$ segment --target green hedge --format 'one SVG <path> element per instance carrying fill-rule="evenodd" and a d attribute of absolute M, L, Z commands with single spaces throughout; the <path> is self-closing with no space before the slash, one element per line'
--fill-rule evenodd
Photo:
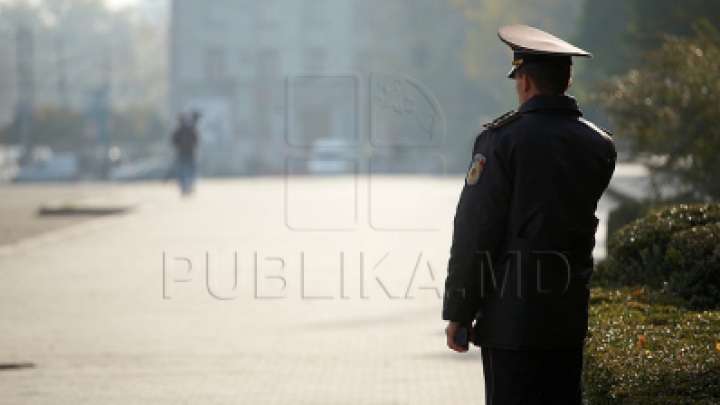
<path fill-rule="evenodd" d="M 697 308 L 720 308 L 720 296 L 717 290 L 719 283 L 712 281 L 720 278 L 717 254 L 715 247 L 720 244 L 720 232 L 711 225 L 720 223 L 720 203 L 708 203 L 704 204 L 682 205 L 665 208 L 633 222 L 620 229 L 611 236 L 608 243 L 608 259 L 599 265 L 593 278 L 593 282 L 602 286 L 625 286 L 646 285 L 656 289 L 668 287 L 668 291 L 680 294 L 689 299 L 692 305 Z"/>
<path fill-rule="evenodd" d="M 647 199 L 640 201 L 631 200 L 621 195 L 616 196 L 622 202 L 609 212 L 607 223 L 607 235 L 612 235 L 621 228 L 630 223 L 646 216 L 656 211 L 675 205 L 702 203 L 692 193 L 685 193 L 669 198 L 665 198 L 661 200 L 655 199 Z"/>
<path fill-rule="evenodd" d="M 704 226 L 698 226 L 675 234 L 668 245 L 665 256 L 668 260 L 668 264 L 673 270 L 668 282 L 668 290 L 677 292 L 686 299 L 690 306 L 697 309 L 720 308 L 720 222 Z"/>
<path fill-rule="evenodd" d="M 609 212 L 607 223 L 607 235 L 612 235 L 624 226 L 647 215 L 655 208 L 656 208 L 654 203 L 647 201 L 642 202 L 628 201 L 620 204 Z"/>
<path fill-rule="evenodd" d="M 586 345 L 583 381 L 585 404 L 636 404 L 640 405 L 720 404 L 720 311 L 696 312 L 682 308 L 679 298 L 641 290 L 622 289 L 618 290 L 595 288 L 591 296 L 589 337 Z"/>

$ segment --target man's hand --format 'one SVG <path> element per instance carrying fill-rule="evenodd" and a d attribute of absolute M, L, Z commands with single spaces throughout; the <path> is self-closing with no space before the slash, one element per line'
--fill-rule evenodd
<path fill-rule="evenodd" d="M 469 351 L 469 342 L 472 342 L 474 339 L 474 332 L 471 324 L 465 324 L 458 322 L 449 322 L 446 328 L 445 333 L 446 331 L 447 346 L 451 349 L 457 352 L 462 353 Z M 468 333 L 468 346 L 459 346 L 455 344 L 454 339 L 455 334 L 457 330 L 461 326 L 467 327 Z"/>

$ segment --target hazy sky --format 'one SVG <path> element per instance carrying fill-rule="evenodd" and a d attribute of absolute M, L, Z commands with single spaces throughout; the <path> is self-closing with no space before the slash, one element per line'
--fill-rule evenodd
<path fill-rule="evenodd" d="M 104 0 L 106 4 L 108 4 L 109 7 L 114 8 L 120 8 L 129 5 L 136 5 L 138 2 L 138 0 Z"/>
<path fill-rule="evenodd" d="M 116 9 L 128 6 L 133 6 L 142 5 L 146 9 L 153 9 L 162 8 L 168 4 L 168 0 L 103 0 L 111 9 Z"/>
<path fill-rule="evenodd" d="M 151 22 L 159 26 L 167 26 L 168 10 L 169 0 L 102 0 L 112 9 L 119 9 L 127 7 L 138 7 L 141 14 Z"/>

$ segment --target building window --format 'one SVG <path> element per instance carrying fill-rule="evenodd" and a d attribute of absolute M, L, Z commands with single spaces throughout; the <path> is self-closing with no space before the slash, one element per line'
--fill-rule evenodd
<path fill-rule="evenodd" d="M 246 49 L 242 49 L 238 54 L 238 60 L 241 66 L 246 66 L 250 64 L 251 64 L 252 58 L 252 52 Z"/>
<path fill-rule="evenodd" d="M 207 80 L 213 81 L 225 78 L 226 74 L 226 55 L 224 49 L 217 47 L 210 47 L 205 50 L 205 76 Z"/>
<path fill-rule="evenodd" d="M 221 0 L 207 0 L 204 4 L 206 30 L 207 29 L 218 31 L 224 30 L 226 27 L 227 17 L 230 12 L 229 8 L 229 4 Z"/>
<path fill-rule="evenodd" d="M 325 0 L 307 0 L 304 4 L 304 18 L 306 27 L 312 28 L 313 27 L 317 27 L 322 25 L 324 20 L 323 18 L 323 14 L 325 10 Z"/>
<path fill-rule="evenodd" d="M 274 79 L 277 75 L 277 52 L 272 49 L 264 49 L 260 51 L 258 58 L 258 77 L 265 79 Z"/>
<path fill-rule="evenodd" d="M 377 60 L 376 55 L 370 49 L 364 48 L 360 48 L 355 50 L 354 57 L 354 69 L 363 72 L 371 72 L 376 69 L 374 69 L 373 62 Z"/>
<path fill-rule="evenodd" d="M 326 68 L 325 64 L 326 54 L 324 49 L 314 48 L 309 50 L 307 57 L 307 68 L 309 72 L 314 73 L 320 73 Z"/>
<path fill-rule="evenodd" d="M 357 2 L 354 9 L 353 20 L 353 29 L 357 32 L 363 32 L 367 30 L 371 29 L 370 19 L 371 15 L 369 11 L 372 7 L 367 4 L 369 3 L 361 2 Z"/>
<path fill-rule="evenodd" d="M 262 0 L 259 4 L 260 19 L 263 24 L 271 26 L 276 24 L 281 13 L 281 8 L 279 3 L 275 0 Z"/>

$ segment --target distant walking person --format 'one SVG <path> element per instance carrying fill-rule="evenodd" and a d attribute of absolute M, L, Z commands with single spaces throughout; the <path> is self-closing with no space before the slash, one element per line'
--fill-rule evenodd
<path fill-rule="evenodd" d="M 194 112 L 191 118 L 187 119 L 184 115 L 180 115 L 179 120 L 179 125 L 173 134 L 172 141 L 177 151 L 177 160 L 176 167 L 178 180 L 182 196 L 190 195 L 193 192 L 196 176 L 195 155 L 199 137 L 197 132 L 196 125 L 199 118 L 199 113 Z"/>

